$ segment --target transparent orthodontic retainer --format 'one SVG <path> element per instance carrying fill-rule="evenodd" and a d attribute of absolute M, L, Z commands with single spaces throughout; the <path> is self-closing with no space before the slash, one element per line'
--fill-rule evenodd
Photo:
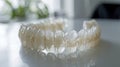
<path fill-rule="evenodd" d="M 92 48 L 98 44 L 100 39 L 100 29 L 98 24 L 95 20 L 85 21 L 83 23 L 83 29 L 82 29 L 78 32 L 77 32 L 74 30 L 73 30 L 69 32 L 65 32 L 64 29 L 67 28 L 67 23 L 64 22 L 64 20 L 60 20 L 56 19 L 58 20 L 54 20 L 51 22 L 48 21 L 35 24 L 31 24 L 21 25 L 21 26 L 19 30 L 19 37 L 21 41 L 23 47 L 28 48 L 30 48 L 32 50 L 36 50 L 38 52 L 44 52 L 45 54 L 52 53 L 56 55 L 56 56 L 60 54 L 66 56 L 71 54 L 78 53 L 78 55 L 81 51 L 85 51 L 91 48 Z"/>

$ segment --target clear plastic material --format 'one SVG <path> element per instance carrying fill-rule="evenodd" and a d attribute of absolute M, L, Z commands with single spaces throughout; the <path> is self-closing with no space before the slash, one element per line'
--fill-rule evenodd
<path fill-rule="evenodd" d="M 21 25 L 21 27 L 19 31 L 19 37 L 21 41 L 23 46 L 27 48 L 29 48 L 33 50 L 35 50 L 39 52 L 44 52 L 45 54 L 52 53 L 58 56 L 60 55 L 61 56 L 66 56 L 71 55 L 75 53 L 79 54 L 82 51 L 84 51 L 93 47 L 98 44 L 100 37 L 100 29 L 96 21 L 94 20 L 89 21 L 85 21 L 83 24 L 83 29 L 82 29 L 78 32 L 77 32 L 74 30 L 73 30 L 69 32 L 65 32 L 63 31 L 65 28 L 65 23 L 58 20 L 54 20 L 52 23 L 52 21 L 45 23 L 41 22 L 43 23 L 33 24 Z"/>

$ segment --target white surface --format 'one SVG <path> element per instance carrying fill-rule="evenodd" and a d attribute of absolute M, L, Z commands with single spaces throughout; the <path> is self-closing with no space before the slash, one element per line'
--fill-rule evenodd
<path fill-rule="evenodd" d="M 0 67 L 49 67 L 47 66 L 52 67 L 120 67 L 120 21 L 112 20 L 97 20 L 100 25 L 102 31 L 101 40 L 100 44 L 96 47 L 94 51 L 91 50 L 84 54 L 82 53 L 79 58 L 70 59 L 66 60 L 66 59 L 61 60 L 57 58 L 55 59 L 53 58 L 56 58 L 52 56 L 47 57 L 48 60 L 47 61 L 45 55 L 39 54 L 33 51 L 25 51 L 25 49 L 21 48 L 21 44 L 18 37 L 18 32 L 20 24 L 21 23 L 14 23 L 4 24 L 0 23 Z M 74 24 L 73 26 L 77 31 L 80 30 L 81 26 L 83 20 L 70 20 L 75 23 Z"/>

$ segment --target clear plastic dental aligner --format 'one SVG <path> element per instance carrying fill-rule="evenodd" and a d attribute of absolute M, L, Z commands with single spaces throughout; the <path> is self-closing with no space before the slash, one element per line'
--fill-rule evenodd
<path fill-rule="evenodd" d="M 21 41 L 23 47 L 29 48 L 33 50 L 36 50 L 40 52 L 50 53 L 59 54 L 71 54 L 76 52 L 77 51 L 81 51 L 86 50 L 93 47 L 97 45 L 100 39 L 100 30 L 99 26 L 95 20 L 90 20 L 92 21 L 84 21 L 83 24 L 83 29 L 82 29 L 78 32 L 77 32 L 74 30 L 73 30 L 69 32 L 65 32 L 63 31 L 65 28 L 65 23 L 62 21 L 57 22 L 53 21 L 54 22 L 48 22 L 33 24 L 21 25 L 20 29 L 19 30 L 19 37 Z"/>

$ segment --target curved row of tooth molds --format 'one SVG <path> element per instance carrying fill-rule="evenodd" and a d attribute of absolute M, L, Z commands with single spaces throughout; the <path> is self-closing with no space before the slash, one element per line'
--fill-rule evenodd
<path fill-rule="evenodd" d="M 96 21 L 94 20 L 90 20 L 92 21 L 84 21 L 83 25 L 83 29 L 82 29 L 78 32 L 77 32 L 74 30 L 73 30 L 69 32 L 63 32 L 64 26 L 64 24 L 63 23 L 49 23 L 49 24 L 47 23 L 37 24 L 21 25 L 21 27 L 19 31 L 19 37 L 21 40 L 23 46 L 33 49 L 40 51 L 47 50 L 47 52 L 60 53 L 66 52 L 69 53 L 69 52 L 71 53 L 76 51 L 77 50 L 82 50 L 90 48 L 94 46 L 99 42 L 100 36 L 100 29 Z M 54 24 L 54 28 L 52 25 Z"/>
<path fill-rule="evenodd" d="M 28 43 L 30 45 L 27 47 L 31 47 L 31 48 L 36 47 L 36 46 L 32 44 L 42 45 L 40 44 L 45 45 L 44 41 L 45 42 L 47 41 L 45 41 L 47 36 L 47 38 L 50 36 L 49 33 L 53 36 L 52 32 L 53 33 L 54 33 L 59 30 L 62 30 L 62 32 L 65 28 L 66 27 L 65 20 L 61 19 L 54 20 L 52 19 L 53 20 L 48 19 L 50 20 L 46 20 L 39 22 L 41 23 L 31 24 L 21 25 L 20 29 L 19 30 L 19 38 L 20 38 L 23 45 L 26 46 L 27 46 Z M 39 46 L 40 48 L 43 46 Z"/>

